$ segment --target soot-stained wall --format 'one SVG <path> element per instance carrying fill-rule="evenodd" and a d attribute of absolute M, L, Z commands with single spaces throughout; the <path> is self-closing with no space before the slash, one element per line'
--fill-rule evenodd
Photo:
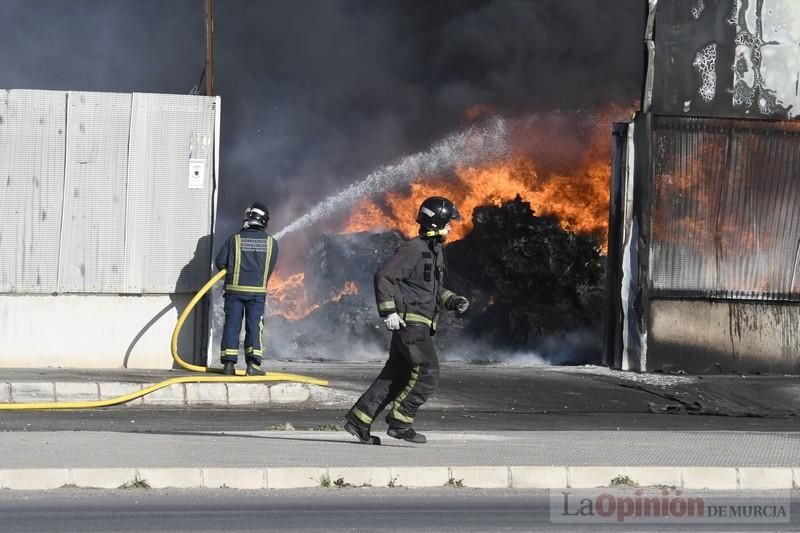
<path fill-rule="evenodd" d="M 654 48 L 651 111 L 656 114 L 780 119 L 795 118 L 800 114 L 800 96 L 796 85 L 800 68 L 800 3 L 795 0 L 671 0 L 658 2 L 653 33 Z"/>

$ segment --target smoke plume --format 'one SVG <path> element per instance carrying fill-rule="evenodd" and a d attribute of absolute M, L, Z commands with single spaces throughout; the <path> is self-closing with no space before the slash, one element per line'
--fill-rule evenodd
<path fill-rule="evenodd" d="M 223 99 L 219 217 L 218 232 L 226 234 L 236 229 L 244 207 L 256 197 L 270 205 L 273 229 L 286 227 L 322 200 L 371 171 L 408 154 L 420 152 L 436 140 L 465 127 L 465 110 L 476 105 L 510 118 L 556 109 L 591 109 L 612 102 L 625 106 L 640 96 L 643 67 L 642 40 L 646 0 L 415 0 L 405 1 L 305 0 L 301 2 L 236 1 L 215 3 L 216 91 Z M 0 5 L 0 76 L 2 87 L 133 92 L 188 93 L 199 80 L 203 59 L 203 12 L 200 0 L 136 0 L 108 2 L 100 0 L 4 0 Z M 292 236 L 299 248 L 318 237 L 313 230 Z"/>

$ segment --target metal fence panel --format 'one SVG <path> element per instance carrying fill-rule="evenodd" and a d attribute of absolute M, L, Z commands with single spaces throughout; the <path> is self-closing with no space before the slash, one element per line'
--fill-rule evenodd
<path fill-rule="evenodd" d="M 59 276 L 59 292 L 106 293 L 123 292 L 127 170 L 131 101 L 131 94 L 69 92 L 67 99 L 67 123 L 64 219 L 61 241 L 61 256 Z"/>
<path fill-rule="evenodd" d="M 58 259 L 63 195 L 65 136 L 65 93 L 53 91 L 14 90 L 0 92 L 0 292 L 37 293 L 51 293 L 57 290 Z"/>
<path fill-rule="evenodd" d="M 135 93 L 133 98 L 129 163 L 128 200 L 125 255 L 127 268 L 125 291 L 151 293 L 191 292 L 199 288 L 209 275 L 211 246 L 210 233 L 212 213 L 214 134 L 216 100 L 212 97 L 144 94 Z"/>
<path fill-rule="evenodd" d="M 769 300 L 800 300 L 800 127 L 799 123 L 664 117 L 657 117 L 653 133 L 655 184 L 651 272 L 653 296 L 667 296 Z"/>
<path fill-rule="evenodd" d="M 184 95 L 128 94 L 15 90 L 0 92 L 0 293 L 27 294 L 56 293 L 147 293 L 166 294 L 199 290 L 209 275 L 215 163 L 216 98 Z"/>

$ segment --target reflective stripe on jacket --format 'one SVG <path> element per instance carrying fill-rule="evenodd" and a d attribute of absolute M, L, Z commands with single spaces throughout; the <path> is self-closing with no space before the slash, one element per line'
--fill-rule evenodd
<path fill-rule="evenodd" d="M 252 294 L 266 293 L 268 279 L 274 268 L 278 254 L 278 248 L 276 240 L 264 231 L 254 228 L 248 228 L 237 233 L 228 238 L 216 257 L 215 264 L 219 270 L 226 268 L 225 291 Z"/>
<path fill-rule="evenodd" d="M 423 239 L 418 237 L 409 240 L 400 246 L 394 254 L 375 275 L 374 284 L 378 313 L 383 317 L 395 312 L 401 315 L 406 323 L 425 324 L 435 331 L 438 312 L 441 308 L 453 309 L 452 302 L 456 294 L 443 288 L 442 284 L 445 274 L 445 259 L 441 243 L 433 239 Z"/>

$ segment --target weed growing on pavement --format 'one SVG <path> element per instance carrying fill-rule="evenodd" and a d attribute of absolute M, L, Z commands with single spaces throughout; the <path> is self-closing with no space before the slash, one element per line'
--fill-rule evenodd
<path fill-rule="evenodd" d="M 325 474 L 323 474 L 320 478 L 320 486 L 326 488 L 331 486 L 331 480 L 329 475 Z"/>
<path fill-rule="evenodd" d="M 343 428 L 336 424 L 326 423 L 324 424 L 320 424 L 311 428 L 311 431 L 342 431 Z"/>
<path fill-rule="evenodd" d="M 372 485 L 368 483 L 363 483 L 357 486 L 345 481 L 342 476 L 333 481 L 333 485 L 339 488 L 365 488 L 372 487 Z"/>
<path fill-rule="evenodd" d="M 393 488 L 397 487 L 396 482 L 399 476 L 392 476 L 388 484 L 388 487 Z"/>
<path fill-rule="evenodd" d="M 445 486 L 460 487 L 458 488 L 465 487 L 465 485 L 462 478 L 456 479 L 451 476 L 448 480 Z"/>
<path fill-rule="evenodd" d="M 132 480 L 124 483 L 118 488 L 123 489 L 150 489 L 151 486 L 147 480 L 138 477 L 138 475 Z"/>
<path fill-rule="evenodd" d="M 610 480 L 610 486 L 617 487 L 637 487 L 638 483 L 629 476 L 620 474 Z"/>

